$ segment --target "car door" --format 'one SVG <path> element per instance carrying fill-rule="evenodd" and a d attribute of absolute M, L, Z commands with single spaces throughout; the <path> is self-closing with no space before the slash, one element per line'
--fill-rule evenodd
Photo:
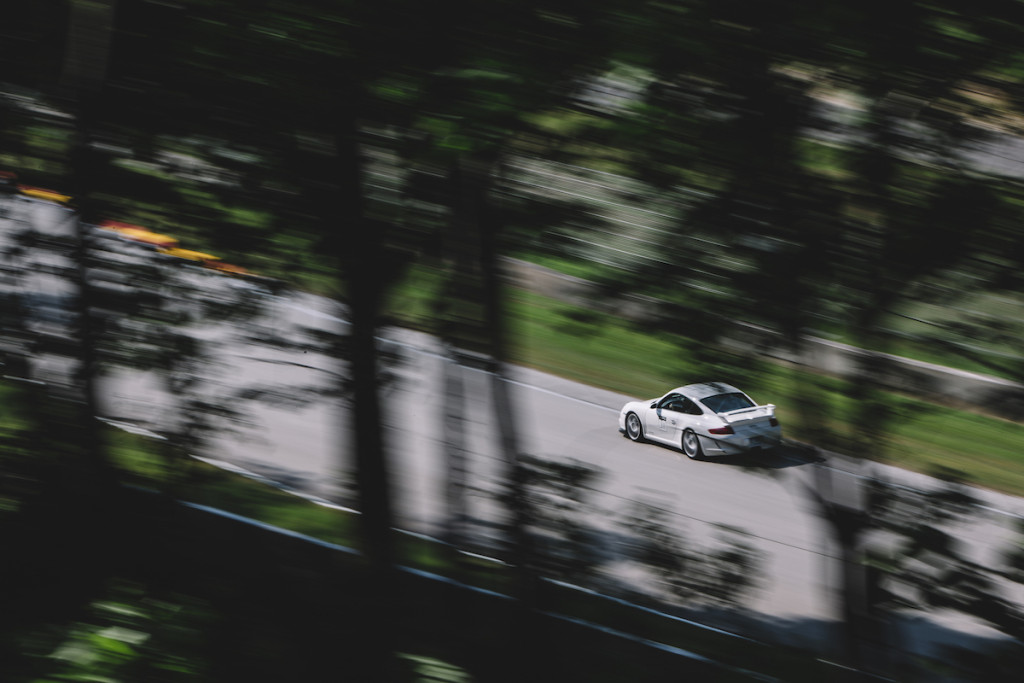
<path fill-rule="evenodd" d="M 666 418 L 666 442 L 672 445 L 680 446 L 683 432 L 688 429 L 693 429 L 698 432 L 703 412 L 699 406 L 690 399 L 680 395 L 672 399 L 665 407 L 664 414 Z"/>
<path fill-rule="evenodd" d="M 679 411 L 683 397 L 679 394 L 671 393 L 655 402 L 654 407 L 647 411 L 647 418 L 645 426 L 645 435 L 648 439 L 672 445 L 676 441 L 675 437 L 679 432 L 679 424 L 682 416 Z"/>

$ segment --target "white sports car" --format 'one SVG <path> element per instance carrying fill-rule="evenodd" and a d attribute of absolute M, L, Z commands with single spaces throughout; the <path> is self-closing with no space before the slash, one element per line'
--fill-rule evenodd
<path fill-rule="evenodd" d="M 781 442 L 781 430 L 772 404 L 758 405 L 749 396 L 733 386 L 724 383 L 712 382 L 684 386 L 674 389 L 658 399 L 629 402 L 621 409 L 619 417 L 619 431 L 634 441 L 648 440 L 678 447 L 690 458 L 731 455 L 751 450 L 772 448 Z"/>

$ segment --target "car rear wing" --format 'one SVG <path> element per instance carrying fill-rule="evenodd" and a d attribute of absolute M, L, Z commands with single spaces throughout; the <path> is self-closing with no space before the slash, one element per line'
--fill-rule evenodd
<path fill-rule="evenodd" d="M 760 418 L 769 418 L 774 417 L 775 411 L 775 404 L 766 404 L 764 405 L 748 407 L 722 413 L 718 415 L 728 423 L 732 423 L 756 420 Z"/>

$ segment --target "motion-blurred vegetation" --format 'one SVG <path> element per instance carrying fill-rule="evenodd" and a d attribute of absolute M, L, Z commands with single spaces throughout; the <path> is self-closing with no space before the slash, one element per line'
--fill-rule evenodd
<path fill-rule="evenodd" d="M 401 611 L 387 589 L 398 584 L 387 456 L 381 439 L 378 328 L 389 323 L 412 324 L 435 333 L 451 346 L 487 354 L 499 378 L 503 364 L 517 360 L 606 387 L 645 395 L 685 377 L 735 379 L 788 407 L 796 435 L 840 451 L 926 469 L 936 463 L 1013 492 L 1021 492 L 1020 422 L 990 420 L 881 389 L 877 355 L 892 351 L 1020 381 L 1024 256 L 1021 162 L 1001 153 L 1019 147 L 1024 7 L 1014 0 L 821 2 L 795 0 L 528 2 L 354 2 L 199 0 L 37 0 L 6 7 L 0 34 L 0 169 L 16 171 L 21 182 L 67 193 L 82 224 L 111 219 L 140 224 L 275 280 L 345 301 L 352 317 L 349 337 L 307 342 L 311 350 L 345 357 L 352 372 L 330 390 L 353 398 L 357 546 L 366 552 L 364 622 L 370 667 L 382 649 L 399 652 L 386 620 Z M 187 460 L 232 419 L 237 402 L 200 393 L 204 345 L 184 329 L 164 275 L 146 276 L 157 292 L 121 300 L 95 317 L 97 289 L 85 276 L 97 258 L 81 230 L 70 243 L 46 245 L 81 289 L 80 334 L 52 347 L 24 336 L 24 311 L 5 299 L 4 480 L 0 518 L 13 524 L 16 549 L 36 550 L 53 581 L 75 580 L 46 599 L 35 618 L 75 624 L 56 651 L 68 667 L 43 673 L 154 677 L 201 674 L 181 661 L 177 646 L 214 617 L 205 601 L 183 623 L 169 621 L 164 655 L 139 658 L 136 639 L 171 608 L 163 592 L 139 604 L 137 587 L 118 581 L 125 534 L 145 531 L 115 520 L 132 498 L 111 493 L 155 474 L 175 480 L 169 491 L 198 484 Z M 95 377 L 125 357 L 159 375 L 174 397 L 159 459 L 129 453 L 98 423 Z M 669 301 L 679 314 L 637 331 L 587 307 L 503 293 L 501 256 L 532 258 L 594 280 L 600 299 L 642 294 Z M 732 320 L 761 326 L 797 355 L 811 333 L 831 336 L 870 351 L 861 372 L 842 383 L 805 367 L 779 367 L 719 345 Z M 511 565 L 529 567 L 528 525 L 577 535 L 575 517 L 537 518 L 531 476 L 521 465 L 510 406 L 498 411 L 512 520 Z M 70 355 L 80 366 L 68 395 L 51 397 L 13 365 L 44 351 Z M 579 534 L 560 569 L 576 577 L 591 568 Z M 18 260 L 40 244 L 28 240 L 4 255 L 7 284 L 18 280 Z M 660 557 L 666 577 L 694 555 L 680 541 Z M 512 610 L 514 645 L 530 643 L 530 617 Z M 114 548 L 117 561 L 67 569 L 87 555 Z M 231 300 L 205 306 L 218 315 L 256 313 Z M 508 680 L 538 679 L 522 661 L 503 672 Z M 531 606 L 530 576 L 519 576 L 512 593 Z M 710 584 L 669 582 L 671 591 L 685 595 Z M 745 562 L 741 553 L 722 552 L 724 572 Z M 56 534 L 66 548 L 28 538 L 35 532 Z M 576 513 L 585 501 L 563 490 Z M 239 591 L 219 608 L 245 604 Z M 272 642 L 280 626 L 252 638 Z M 210 493 L 227 507 L 233 494 Z"/>

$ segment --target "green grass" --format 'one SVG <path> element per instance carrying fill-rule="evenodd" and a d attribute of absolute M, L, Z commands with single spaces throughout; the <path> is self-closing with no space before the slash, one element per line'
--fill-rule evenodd
<path fill-rule="evenodd" d="M 965 297 L 956 308 L 934 304 L 907 302 L 901 315 L 890 315 L 886 324 L 893 332 L 886 340 L 886 347 L 874 349 L 899 356 L 952 368 L 989 375 L 1018 382 L 1024 375 L 1024 360 L 1014 344 L 1024 332 L 1024 325 L 1017 321 L 1024 319 L 1024 297 L 986 294 Z M 608 278 L 621 280 L 625 274 L 623 270 L 595 263 L 540 253 L 521 253 L 518 258 L 571 276 L 595 282 Z M 958 351 L 954 344 L 965 342 L 963 333 L 957 333 L 955 326 L 972 320 L 990 332 L 998 323 L 1002 329 L 1001 340 L 980 342 L 972 338 L 965 343 L 980 345 L 980 349 L 967 352 Z M 855 345 L 858 341 L 843 325 L 822 323 L 817 333 L 831 340 Z M 660 298 L 683 305 L 695 304 L 683 291 L 665 293 Z M 949 343 L 926 342 L 918 340 L 921 336 Z M 1009 359 L 998 354 L 1007 354 L 1015 358 Z"/>
<path fill-rule="evenodd" d="M 901 402 L 903 419 L 896 422 L 890 438 L 889 450 L 894 463 L 914 470 L 930 472 L 943 467 L 965 473 L 968 480 L 985 487 L 1017 495 L 1024 495 L 1024 425 L 909 399 Z"/>
<path fill-rule="evenodd" d="M 578 278 L 596 282 L 604 279 L 621 280 L 628 274 L 626 270 L 591 261 L 578 259 L 572 259 L 536 252 L 518 254 L 517 258 Z"/>
<path fill-rule="evenodd" d="M 661 395 L 672 378 L 690 375 L 693 369 L 672 339 L 639 332 L 605 315 L 587 312 L 551 299 L 519 290 L 512 290 L 509 311 L 512 322 L 514 361 L 590 385 L 638 396 Z"/>

